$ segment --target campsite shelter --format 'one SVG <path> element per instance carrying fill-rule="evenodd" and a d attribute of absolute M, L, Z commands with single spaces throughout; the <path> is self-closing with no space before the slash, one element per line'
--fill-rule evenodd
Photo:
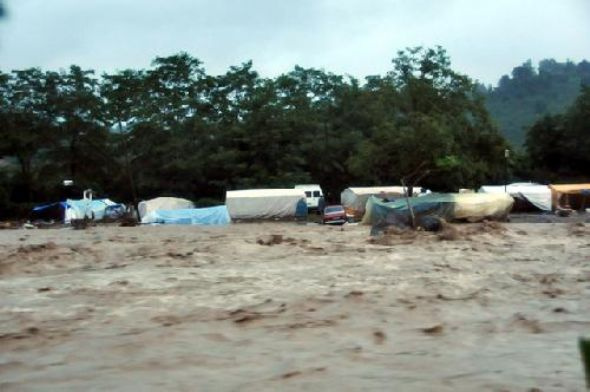
<path fill-rule="evenodd" d="M 496 186 L 482 186 L 478 191 L 478 193 L 485 193 L 496 194 L 507 193 L 515 199 L 513 211 L 525 211 L 538 210 L 551 212 L 552 208 L 552 193 L 549 186 L 535 183 L 513 183 L 506 186 L 502 185 Z"/>
<path fill-rule="evenodd" d="M 74 199 L 69 199 L 66 201 L 68 208 L 65 221 L 68 223 L 73 219 L 83 219 L 102 220 L 108 218 L 114 219 L 123 216 L 126 210 L 125 206 L 122 204 L 114 202 L 108 198 L 100 199 L 83 198 L 78 200 Z"/>
<path fill-rule="evenodd" d="M 341 203 L 348 213 L 360 217 L 364 213 L 366 204 L 369 197 L 374 196 L 387 199 L 391 201 L 405 196 L 405 191 L 403 186 L 383 186 L 381 187 L 350 187 L 341 192 Z M 415 186 L 413 189 L 414 196 L 425 193 L 419 186 Z"/>
<path fill-rule="evenodd" d="M 474 222 L 486 219 L 504 219 L 510 211 L 514 202 L 513 198 L 507 194 L 463 193 L 431 193 L 420 197 L 414 197 L 407 200 L 403 199 L 392 202 L 386 202 L 375 196 L 370 197 L 367 203 L 367 208 L 361 223 L 374 225 L 383 223 L 408 225 L 410 218 L 408 203 L 412 206 L 413 212 L 417 219 L 429 216 L 435 216 L 450 221 L 462 220 Z"/>
<path fill-rule="evenodd" d="M 578 210 L 590 208 L 590 183 L 586 183 L 584 184 L 553 184 L 549 185 L 552 193 L 552 198 L 553 208 L 556 209 L 564 208 Z"/>
<path fill-rule="evenodd" d="M 201 225 L 226 225 L 232 223 L 226 206 L 224 205 L 214 207 L 193 209 L 158 210 L 152 211 L 142 217 L 141 223 L 148 224 L 166 224 Z"/>
<path fill-rule="evenodd" d="M 173 197 L 158 197 L 145 201 L 141 201 L 138 205 L 138 210 L 140 218 L 143 222 L 144 215 L 145 216 L 151 212 L 158 210 L 166 210 L 189 209 L 193 209 L 194 205 L 192 201 L 186 199 Z"/>
<path fill-rule="evenodd" d="M 297 209 L 297 204 L 302 200 L 305 202 L 306 195 L 302 189 L 252 189 L 250 190 L 243 190 L 227 191 L 226 196 L 226 205 L 232 219 L 265 219 L 278 218 L 295 217 Z"/>
<path fill-rule="evenodd" d="M 92 199 L 86 198 L 84 199 L 69 199 L 64 202 L 58 202 L 37 206 L 32 209 L 30 220 L 50 221 L 62 222 L 67 224 L 76 219 L 84 219 L 101 220 L 107 218 L 116 218 L 122 216 L 125 212 L 125 205 L 114 202 L 108 198 L 100 199 Z"/>

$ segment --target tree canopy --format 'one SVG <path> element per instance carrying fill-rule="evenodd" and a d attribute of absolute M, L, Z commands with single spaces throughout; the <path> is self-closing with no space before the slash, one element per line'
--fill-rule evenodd
<path fill-rule="evenodd" d="M 418 182 L 435 189 L 455 190 L 461 187 L 476 186 L 484 181 L 495 181 L 500 178 L 503 159 L 503 151 L 507 145 L 492 124 L 476 86 L 468 77 L 457 73 L 450 68 L 450 61 L 445 51 L 439 47 L 433 49 L 415 48 L 400 52 L 393 61 L 394 67 L 381 84 L 382 88 L 391 90 L 388 94 L 391 98 L 389 110 L 382 111 L 381 116 L 374 118 L 373 131 L 361 144 L 360 151 L 351 158 L 352 165 L 358 175 L 371 176 L 375 182 L 387 183 L 398 182 L 401 177 L 411 184 Z"/>
<path fill-rule="evenodd" d="M 590 181 L 590 175 L 589 170 L 590 166 L 590 86 L 584 86 L 574 104 L 562 115 L 545 116 L 534 124 L 527 132 L 526 141 L 526 150 L 529 159 L 532 176 L 541 181 Z"/>
<path fill-rule="evenodd" d="M 129 69 L 101 75 L 74 65 L 60 72 L 31 69 L 0 73 L 1 192 L 12 203 L 43 202 L 58 199 L 61 180 L 67 179 L 123 202 L 165 195 L 186 197 L 204 204 L 222 201 L 226 190 L 253 187 L 291 187 L 298 183 L 320 183 L 331 199 L 336 199 L 343 188 L 354 185 L 399 184 L 401 178 L 444 191 L 500 180 L 506 143 L 492 123 L 477 85 L 469 78 L 454 71 L 445 49 L 437 48 L 411 48 L 397 53 L 387 74 L 370 76 L 363 81 L 317 69 L 296 66 L 292 71 L 273 78 L 260 77 L 250 61 L 231 67 L 222 75 L 209 75 L 200 60 L 186 53 L 156 58 L 149 69 Z"/>

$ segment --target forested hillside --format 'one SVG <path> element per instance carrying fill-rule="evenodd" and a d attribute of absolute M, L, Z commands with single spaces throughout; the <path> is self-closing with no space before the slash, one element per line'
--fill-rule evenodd
<path fill-rule="evenodd" d="M 551 59 L 547 59 L 540 62 L 536 68 L 528 61 L 512 70 L 511 76 L 505 75 L 500 79 L 497 87 L 484 90 L 486 105 L 492 117 L 499 127 L 502 134 L 516 147 L 520 147 L 524 143 L 526 131 L 536 121 L 546 115 L 562 114 L 571 105 L 579 95 L 581 83 L 590 85 L 590 64 L 587 60 L 577 64 L 570 62 L 561 63 Z"/>
<path fill-rule="evenodd" d="M 527 132 L 525 144 L 528 156 L 529 174 L 532 178 L 542 181 L 554 182 L 575 181 L 586 182 L 590 181 L 590 86 L 581 88 L 579 95 L 572 106 L 568 108 L 564 114 L 550 116 L 546 116 L 536 122 Z"/>
<path fill-rule="evenodd" d="M 336 199 L 343 188 L 352 185 L 399 184 L 402 179 L 441 190 L 451 190 L 500 180 L 503 176 L 505 142 L 491 122 L 475 84 L 466 76 L 453 71 L 444 48 L 414 48 L 399 52 L 392 62 L 392 70 L 386 74 L 371 76 L 362 81 L 320 70 L 296 67 L 290 72 L 274 78 L 263 78 L 255 70 L 251 61 L 232 67 L 223 75 L 209 75 L 199 60 L 185 53 L 155 59 L 150 69 L 130 69 L 98 76 L 92 71 L 73 66 L 65 71 L 48 71 L 34 68 L 0 73 L 0 158 L 14 164 L 0 167 L 0 207 L 59 199 L 59 185 L 65 178 L 119 201 L 130 201 L 157 196 L 174 195 L 207 202 L 222 201 L 226 190 L 257 187 L 291 187 L 298 183 L 320 183 L 331 198 Z"/>

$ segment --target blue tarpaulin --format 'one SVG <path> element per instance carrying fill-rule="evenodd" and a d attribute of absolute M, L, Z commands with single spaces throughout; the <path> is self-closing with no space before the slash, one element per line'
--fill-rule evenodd
<path fill-rule="evenodd" d="M 66 202 L 54 202 L 56 203 L 51 203 L 35 206 L 33 207 L 32 211 L 36 212 L 40 212 L 51 208 L 60 208 L 64 211 L 68 206 Z"/>
<path fill-rule="evenodd" d="M 86 199 L 76 200 L 68 199 L 67 203 L 71 211 L 71 219 L 82 219 L 87 218 L 95 220 L 101 220 L 107 218 L 115 218 L 121 216 L 125 213 L 125 206 L 107 199 Z"/>
<path fill-rule="evenodd" d="M 31 220 L 56 221 L 60 221 L 66 223 L 70 223 L 72 219 L 85 219 L 102 220 L 106 218 L 115 219 L 124 215 L 126 211 L 125 205 L 117 203 L 105 198 L 106 199 L 78 199 L 80 200 L 69 199 L 66 201 L 58 202 L 35 206 L 31 212 Z"/>
<path fill-rule="evenodd" d="M 226 205 L 207 208 L 191 209 L 161 210 L 157 210 L 150 212 L 142 218 L 142 223 L 153 224 L 177 224 L 200 225 L 225 225 L 231 223 L 230 216 Z"/>
<path fill-rule="evenodd" d="M 69 208 L 66 202 L 55 202 L 36 206 L 32 209 L 30 217 L 31 221 L 54 221 L 63 222 L 65 218 L 65 211 Z"/>

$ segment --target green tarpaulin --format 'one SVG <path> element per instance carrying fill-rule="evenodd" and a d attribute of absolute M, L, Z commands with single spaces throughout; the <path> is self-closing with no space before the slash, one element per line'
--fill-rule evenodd
<path fill-rule="evenodd" d="M 469 193 L 465 194 L 453 193 L 433 193 L 425 196 L 409 198 L 409 202 L 413 209 L 416 218 L 427 216 L 435 216 L 450 221 L 456 220 L 479 221 L 487 218 L 498 219 L 506 217 L 510 210 L 514 201 L 512 197 L 507 194 L 489 194 Z M 410 216 L 406 199 L 402 198 L 392 202 L 385 202 L 373 196 L 367 201 L 365 214 L 361 223 L 373 225 L 384 222 L 395 224 L 408 225 L 410 221 Z"/>

